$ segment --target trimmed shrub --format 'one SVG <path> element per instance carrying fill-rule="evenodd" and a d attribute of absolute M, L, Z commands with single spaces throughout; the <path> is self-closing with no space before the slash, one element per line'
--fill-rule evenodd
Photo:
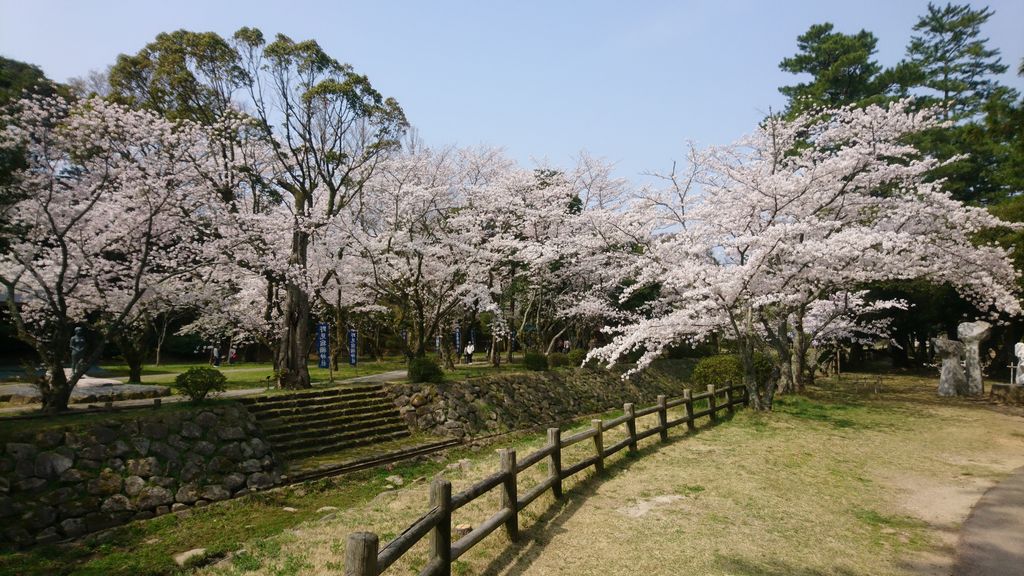
<path fill-rule="evenodd" d="M 569 351 L 567 355 L 567 359 L 570 365 L 577 367 L 581 367 L 587 354 L 586 350 L 576 348 Z"/>
<path fill-rule="evenodd" d="M 547 356 L 548 365 L 553 368 L 558 367 L 569 366 L 570 364 L 567 354 L 554 352 Z"/>
<path fill-rule="evenodd" d="M 211 392 L 226 392 L 227 377 L 218 370 L 206 367 L 191 367 L 185 372 L 178 375 L 175 379 L 175 389 L 180 393 L 187 396 L 194 403 L 202 402 Z"/>
<path fill-rule="evenodd" d="M 524 364 L 527 370 L 534 371 L 547 371 L 549 367 L 548 361 L 548 357 L 541 353 L 529 351 L 525 353 L 524 360 Z"/>
<path fill-rule="evenodd" d="M 720 387 L 730 384 L 743 384 L 743 373 L 742 362 L 739 355 L 723 354 L 702 358 L 695 366 L 692 375 L 692 381 L 696 387 L 703 388 L 710 384 Z M 772 374 L 773 362 L 768 355 L 757 353 L 755 357 L 755 378 L 759 384 L 764 384 Z"/>
<path fill-rule="evenodd" d="M 443 382 L 444 376 L 442 369 L 436 361 L 430 358 L 422 357 L 424 358 L 414 358 L 410 360 L 408 368 L 408 378 L 410 382 L 417 383 L 425 382 L 430 383 L 439 383 Z"/>

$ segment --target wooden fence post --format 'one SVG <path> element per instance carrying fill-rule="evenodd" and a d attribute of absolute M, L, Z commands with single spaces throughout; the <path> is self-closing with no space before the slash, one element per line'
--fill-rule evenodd
<path fill-rule="evenodd" d="M 369 532 L 356 532 L 349 535 L 346 545 L 344 576 L 377 576 L 377 560 L 379 541 L 377 534 Z"/>
<path fill-rule="evenodd" d="M 624 411 L 627 416 L 626 423 L 630 439 L 629 446 L 629 452 L 637 452 L 637 444 L 636 421 L 634 403 L 624 403 Z"/>
<path fill-rule="evenodd" d="M 717 421 L 717 410 L 716 387 L 713 385 L 707 385 L 707 391 L 709 394 L 708 399 L 708 403 L 711 422 L 714 423 Z"/>
<path fill-rule="evenodd" d="M 686 423 L 688 431 L 693 432 L 695 429 L 695 425 L 693 416 L 694 410 L 693 411 L 692 391 L 688 388 L 683 391 L 684 404 L 683 402 L 684 410 L 684 415 L 687 420 Z"/>
<path fill-rule="evenodd" d="M 727 403 L 727 410 L 730 415 L 734 413 L 734 408 L 733 403 L 734 397 L 732 384 L 730 383 L 726 389 Z"/>
<path fill-rule="evenodd" d="M 433 558 L 439 558 L 440 566 L 437 574 L 441 576 L 451 576 L 451 526 L 452 504 L 451 499 L 452 493 L 451 484 L 447 479 L 437 478 L 431 483 L 430 496 L 430 507 L 440 507 L 441 515 L 435 528 L 431 531 L 430 546 Z"/>
<path fill-rule="evenodd" d="M 549 476 L 551 480 L 553 494 L 556 499 L 560 499 L 562 495 L 561 464 L 561 449 L 560 428 L 548 428 L 548 443 L 552 450 L 549 460 Z"/>
<path fill-rule="evenodd" d="M 603 440 L 603 421 L 600 419 L 594 419 L 591 422 L 596 432 L 594 438 L 594 443 L 596 454 L 596 460 L 595 464 L 596 472 L 600 474 L 604 471 Z"/>
<path fill-rule="evenodd" d="M 749 389 L 748 389 L 745 384 L 742 389 L 743 391 L 743 402 L 745 407 L 749 407 L 750 403 L 750 398 Z"/>
<path fill-rule="evenodd" d="M 667 399 L 665 395 L 658 395 L 657 398 L 658 412 L 660 436 L 660 440 L 663 442 L 668 442 L 668 437 L 667 404 Z"/>
<path fill-rule="evenodd" d="M 500 451 L 501 469 L 505 477 L 501 494 L 501 506 L 508 509 L 512 512 L 505 524 L 505 530 L 510 542 L 516 542 L 519 537 L 516 457 L 515 449 L 505 449 Z"/>

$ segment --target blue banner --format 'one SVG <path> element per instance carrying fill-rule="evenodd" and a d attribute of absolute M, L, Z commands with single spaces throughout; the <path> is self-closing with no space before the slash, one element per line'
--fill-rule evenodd
<path fill-rule="evenodd" d="M 441 336 L 442 335 L 438 334 L 435 337 L 435 352 L 440 355 L 441 349 Z"/>
<path fill-rule="evenodd" d="M 455 333 L 455 347 L 456 353 L 461 353 L 462 349 L 462 339 L 461 330 L 458 328 L 456 328 Z"/>
<path fill-rule="evenodd" d="M 357 362 L 357 345 L 358 341 L 357 332 L 355 329 L 349 329 L 348 336 L 349 358 L 349 364 L 352 366 L 356 366 Z"/>
<path fill-rule="evenodd" d="M 319 368 L 330 368 L 329 324 L 325 323 L 317 323 L 316 344 L 319 358 L 318 365 Z"/>

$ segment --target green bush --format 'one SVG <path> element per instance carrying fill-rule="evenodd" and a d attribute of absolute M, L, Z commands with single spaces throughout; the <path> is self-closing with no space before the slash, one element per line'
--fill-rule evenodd
<path fill-rule="evenodd" d="M 567 359 L 570 365 L 577 367 L 582 366 L 587 354 L 586 350 L 580 349 L 571 349 L 567 355 Z"/>
<path fill-rule="evenodd" d="M 549 367 L 548 362 L 548 357 L 541 353 L 537 352 L 528 352 L 525 353 L 524 360 L 524 364 L 527 370 L 534 371 L 547 371 Z"/>
<path fill-rule="evenodd" d="M 562 353 L 553 352 L 547 356 L 548 365 L 553 368 L 557 367 L 568 366 L 570 365 L 569 359 L 566 354 Z"/>
<path fill-rule="evenodd" d="M 692 381 L 696 387 L 703 388 L 710 384 L 720 387 L 730 384 L 743 384 L 743 371 L 741 359 L 738 355 L 722 354 L 703 358 L 695 366 L 692 375 Z M 755 378 L 759 384 L 765 384 L 770 377 L 774 366 L 771 358 L 764 354 L 755 354 Z"/>
<path fill-rule="evenodd" d="M 430 358 L 422 357 L 424 358 L 414 358 L 409 362 L 408 371 L 408 379 L 414 383 L 426 382 L 431 383 L 442 383 L 444 376 L 443 371 L 437 362 Z"/>
<path fill-rule="evenodd" d="M 191 367 L 185 372 L 178 375 L 175 380 L 175 388 L 178 392 L 187 396 L 194 403 L 202 402 L 210 392 L 225 392 L 227 380 L 225 375 L 218 370 L 206 367 Z"/>

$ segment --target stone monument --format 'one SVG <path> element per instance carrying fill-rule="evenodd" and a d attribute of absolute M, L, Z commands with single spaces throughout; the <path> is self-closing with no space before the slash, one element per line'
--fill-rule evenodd
<path fill-rule="evenodd" d="M 964 352 L 964 345 L 959 341 L 951 340 L 944 336 L 940 336 L 932 340 L 936 354 L 942 361 L 938 391 L 939 396 L 954 396 L 965 391 L 967 387 L 965 374 L 960 362 Z"/>
<path fill-rule="evenodd" d="M 984 321 L 959 323 L 957 334 L 965 349 L 965 364 L 967 384 L 966 395 L 981 395 L 983 391 L 982 371 L 980 360 L 980 343 L 988 338 L 991 333 L 992 325 Z"/>
<path fill-rule="evenodd" d="M 1019 386 L 1024 385 L 1024 342 L 1018 342 L 1014 348 L 1014 353 L 1017 359 L 1017 362 L 1014 381 L 1013 383 Z"/>
<path fill-rule="evenodd" d="M 72 374 L 79 373 L 81 368 L 81 374 L 85 372 L 86 367 L 82 366 L 85 354 L 86 344 L 86 340 L 83 333 L 84 331 L 82 327 L 76 327 L 73 335 L 70 340 L 71 358 L 71 364 Z"/>

